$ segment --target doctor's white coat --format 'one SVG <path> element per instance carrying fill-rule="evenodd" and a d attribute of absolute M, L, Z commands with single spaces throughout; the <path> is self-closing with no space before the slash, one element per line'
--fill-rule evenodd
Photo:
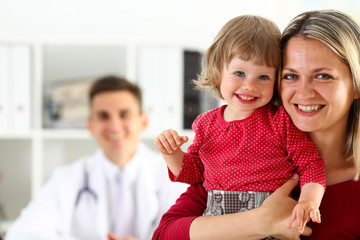
<path fill-rule="evenodd" d="M 106 179 L 99 157 L 103 153 L 99 151 L 92 156 L 84 158 L 68 166 L 63 167 L 55 171 L 53 175 L 38 195 L 22 212 L 20 216 L 12 225 L 5 237 L 6 240 L 50 240 L 65 239 L 69 240 L 82 239 L 92 239 L 105 240 L 110 229 L 110 220 L 109 197 L 107 193 Z M 186 188 L 186 184 L 174 183 L 170 182 L 166 166 L 164 161 L 159 154 L 155 153 L 140 143 L 139 149 L 135 156 L 141 160 L 137 167 L 137 176 L 134 187 L 135 197 L 135 237 L 144 240 L 151 239 L 152 234 L 162 216 Z M 88 194 L 83 194 L 79 205 L 75 208 L 75 203 L 78 192 L 84 185 L 84 170 L 86 165 L 89 177 L 89 185 L 96 193 L 98 197 L 97 202 Z"/>

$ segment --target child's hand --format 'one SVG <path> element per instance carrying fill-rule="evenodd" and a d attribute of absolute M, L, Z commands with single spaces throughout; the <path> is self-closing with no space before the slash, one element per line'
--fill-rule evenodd
<path fill-rule="evenodd" d="M 173 154 L 175 151 L 179 150 L 182 145 L 188 141 L 188 137 L 184 136 L 179 136 L 177 132 L 173 129 L 169 129 L 164 131 L 159 135 L 157 136 L 154 142 L 155 145 L 162 154 L 167 155 Z"/>
<path fill-rule="evenodd" d="M 321 223 L 320 212 L 317 205 L 312 201 L 306 200 L 302 200 L 304 201 L 299 201 L 292 211 L 292 216 L 290 217 L 289 226 L 290 229 L 293 225 L 296 220 L 296 224 L 299 231 L 299 233 L 303 233 L 306 223 L 311 220 L 310 219 L 314 222 Z"/>

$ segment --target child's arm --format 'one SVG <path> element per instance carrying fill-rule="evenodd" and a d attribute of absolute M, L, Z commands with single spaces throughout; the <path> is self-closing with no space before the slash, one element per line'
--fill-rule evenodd
<path fill-rule="evenodd" d="M 179 136 L 177 132 L 172 129 L 171 129 L 163 131 L 160 135 L 158 135 L 154 141 L 154 143 L 157 148 L 162 154 L 162 155 L 165 160 L 168 167 L 176 178 L 179 174 L 182 167 L 183 163 L 184 152 L 182 151 L 180 147 L 185 143 L 188 141 L 188 137 L 184 136 Z"/>
<path fill-rule="evenodd" d="M 300 234 L 303 232 L 306 224 L 310 219 L 314 222 L 320 223 L 321 221 L 320 215 L 319 208 L 325 189 L 321 184 L 315 183 L 308 183 L 302 186 L 301 192 L 298 203 L 294 208 L 290 219 L 289 226 L 291 228 L 295 220 Z"/>

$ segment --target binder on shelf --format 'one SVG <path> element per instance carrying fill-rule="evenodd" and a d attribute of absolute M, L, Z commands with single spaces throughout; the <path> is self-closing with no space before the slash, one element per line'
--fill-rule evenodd
<path fill-rule="evenodd" d="M 182 86 L 183 66 L 183 49 L 174 47 L 170 48 L 165 48 L 161 50 L 161 56 L 160 63 L 161 61 L 160 77 L 162 80 L 160 87 L 161 100 L 160 100 L 163 105 L 163 108 L 160 108 L 162 118 L 160 122 L 163 130 L 171 128 L 175 129 L 182 130 L 182 100 L 183 90 Z"/>
<path fill-rule="evenodd" d="M 8 120 L 9 122 L 9 114 L 8 95 L 9 89 L 8 85 L 10 72 L 10 47 L 5 45 L 0 45 L 0 132 L 4 133 L 8 131 L 9 125 Z"/>
<path fill-rule="evenodd" d="M 30 64 L 30 46 L 21 45 L 19 46 L 11 46 L 10 51 L 10 66 L 9 89 L 9 130 L 15 132 L 22 132 L 30 130 L 30 89 L 31 85 L 30 82 L 31 77 Z"/>
<path fill-rule="evenodd" d="M 181 129 L 181 112 L 182 86 L 181 82 L 183 69 L 182 58 L 183 60 L 183 51 L 181 48 L 171 47 L 143 47 L 138 49 L 138 81 L 143 93 L 143 105 L 144 111 L 149 113 L 150 117 L 148 131 L 153 134 L 157 134 L 161 131 L 168 128 Z"/>
<path fill-rule="evenodd" d="M 142 90 L 143 98 L 143 110 L 149 114 L 150 118 L 148 127 L 146 131 L 153 132 L 157 132 L 159 128 L 159 117 L 157 105 L 157 96 L 159 96 L 159 92 L 157 91 L 157 87 L 160 83 L 159 76 L 159 62 L 160 54 L 157 48 L 143 47 L 138 50 L 138 75 L 137 79 L 138 83 Z"/>

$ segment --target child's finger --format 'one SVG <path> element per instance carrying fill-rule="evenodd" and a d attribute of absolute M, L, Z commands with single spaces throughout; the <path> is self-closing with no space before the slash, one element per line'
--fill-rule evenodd
<path fill-rule="evenodd" d="M 159 135 L 157 139 L 159 143 L 158 145 L 162 146 L 161 147 L 161 149 L 158 148 L 161 152 L 166 153 L 171 153 L 173 150 L 167 139 L 164 135 Z"/>
<path fill-rule="evenodd" d="M 168 145 L 169 145 L 171 149 L 168 149 L 168 151 L 173 151 L 177 149 L 179 144 L 177 143 L 180 142 L 180 138 L 177 133 L 177 132 L 171 129 L 163 132 L 163 136 L 164 136 L 166 140 Z"/>
<path fill-rule="evenodd" d="M 176 145 L 179 145 L 181 142 L 181 140 L 178 133 L 173 129 L 168 129 L 168 130 L 164 132 L 169 133 L 170 133 L 173 138 L 175 141 Z"/>
<path fill-rule="evenodd" d="M 163 131 L 157 138 L 157 139 L 163 148 L 163 153 L 172 153 L 174 150 L 173 146 L 175 141 L 172 136 L 170 132 L 168 131 Z M 175 145 L 176 147 L 176 144 Z"/>
<path fill-rule="evenodd" d="M 159 138 L 158 136 L 154 141 L 154 143 L 158 150 L 163 153 L 166 153 L 167 151 L 164 147 Z"/>
<path fill-rule="evenodd" d="M 321 215 L 319 210 L 318 209 L 316 214 L 317 216 L 317 223 L 321 223 Z"/>
<path fill-rule="evenodd" d="M 310 213 L 310 217 L 313 222 L 321 223 L 319 222 L 321 222 L 321 218 L 320 213 L 318 209 L 314 210 L 313 209 Z"/>
<path fill-rule="evenodd" d="M 292 228 L 293 225 L 296 220 L 296 213 L 294 210 L 290 218 L 288 226 L 290 228 Z"/>
<path fill-rule="evenodd" d="M 288 225 L 289 228 L 292 228 L 294 223 L 296 219 L 297 218 L 291 218 Z"/>
<path fill-rule="evenodd" d="M 175 141 L 176 146 L 174 145 L 172 145 L 173 149 L 175 150 L 183 144 L 187 142 L 188 141 L 188 137 L 186 136 L 179 136 L 177 132 L 175 130 L 171 129 L 168 130 L 168 131 L 172 136 Z"/>
<path fill-rule="evenodd" d="M 305 227 L 307 223 L 310 219 L 310 218 L 309 214 L 304 211 L 306 210 L 302 211 L 303 216 L 302 219 L 301 226 L 298 227 L 299 232 L 301 235 L 304 231 Z"/>
<path fill-rule="evenodd" d="M 302 227 L 301 225 L 301 227 L 298 227 L 299 232 L 301 235 L 304 231 L 306 225 L 304 220 Z"/>
<path fill-rule="evenodd" d="M 187 142 L 188 141 L 188 137 L 186 136 L 182 136 L 180 137 L 181 141 L 181 144 L 183 144 Z"/>
<path fill-rule="evenodd" d="M 301 233 L 302 233 L 304 229 L 305 224 L 306 222 L 304 220 L 304 212 L 305 211 L 301 210 L 297 212 L 296 220 L 298 229 L 300 234 Z"/>

